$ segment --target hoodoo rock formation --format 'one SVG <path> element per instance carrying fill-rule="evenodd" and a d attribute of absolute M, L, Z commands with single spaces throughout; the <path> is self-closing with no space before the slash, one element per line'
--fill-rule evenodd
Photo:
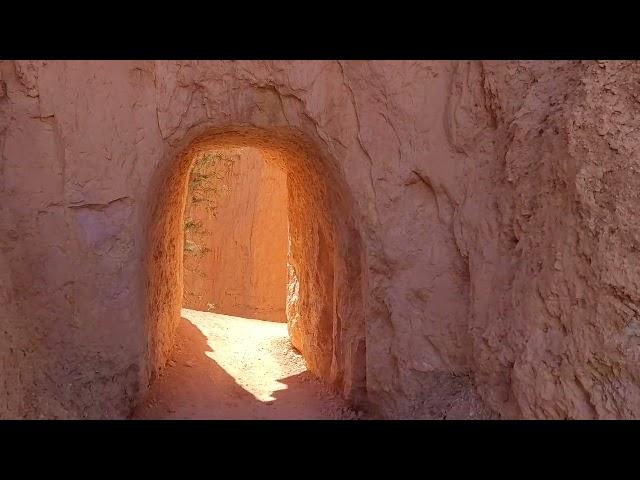
<path fill-rule="evenodd" d="M 291 339 L 313 373 L 351 402 L 387 418 L 640 418 L 640 133 L 640 71 L 638 62 L 520 61 L 0 61 L 0 418 L 125 418 L 142 399 L 163 368 L 173 345 L 183 299 L 184 213 L 189 172 L 195 158 L 209 151 L 250 148 L 286 175 L 289 234 L 286 313 Z"/>

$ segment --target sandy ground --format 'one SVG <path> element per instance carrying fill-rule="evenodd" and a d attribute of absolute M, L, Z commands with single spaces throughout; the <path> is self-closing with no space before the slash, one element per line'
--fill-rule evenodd
<path fill-rule="evenodd" d="M 285 323 L 263 321 L 183 309 L 176 347 L 162 375 L 152 386 L 147 398 L 132 415 L 132 419 L 355 419 L 363 417 L 308 372 L 303 358 L 290 344 Z"/>

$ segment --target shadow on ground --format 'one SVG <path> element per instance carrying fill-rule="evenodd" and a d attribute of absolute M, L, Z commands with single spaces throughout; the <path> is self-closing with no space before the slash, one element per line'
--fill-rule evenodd
<path fill-rule="evenodd" d="M 131 415 L 131 419 L 355 419 L 359 416 L 352 408 L 308 371 L 273 380 L 278 387 L 269 397 L 275 400 L 261 401 L 243 386 L 211 357 L 214 345 L 221 341 L 234 340 L 207 337 L 192 321 L 183 317 L 179 323 L 176 345 L 169 361 L 161 376 L 152 386 L 146 398 Z M 247 352 L 241 352 L 243 356 L 237 359 L 242 362 L 238 370 L 243 382 L 247 381 L 243 373 L 255 375 L 260 366 L 247 360 Z M 269 339 L 261 349 L 275 349 L 286 342 Z M 281 350 L 273 352 L 273 358 L 281 365 L 287 361 Z M 233 321 L 233 317 L 226 317 L 225 321 Z M 204 318 L 205 312 L 196 312 Z"/>

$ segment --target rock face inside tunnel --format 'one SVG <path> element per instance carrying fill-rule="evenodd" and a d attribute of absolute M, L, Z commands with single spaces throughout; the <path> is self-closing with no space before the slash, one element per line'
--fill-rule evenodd
<path fill-rule="evenodd" d="M 204 158 L 209 163 L 197 164 L 190 174 L 184 218 L 185 232 L 184 261 L 184 308 L 286 323 L 288 230 L 286 174 L 277 167 L 264 161 L 256 149 L 243 149 L 236 151 L 209 152 Z"/>
<path fill-rule="evenodd" d="M 278 62 L 188 61 L 1 61 L 0 72 L 0 418 L 116 418 L 126 416 L 161 371 L 172 346 L 182 300 L 183 223 L 189 170 L 195 159 L 210 149 L 251 148 L 286 174 L 290 236 L 286 313 L 291 337 L 312 371 L 350 400 L 388 418 L 640 418 L 640 276 L 636 267 L 640 254 L 639 68 L 637 62 L 323 61 Z"/>

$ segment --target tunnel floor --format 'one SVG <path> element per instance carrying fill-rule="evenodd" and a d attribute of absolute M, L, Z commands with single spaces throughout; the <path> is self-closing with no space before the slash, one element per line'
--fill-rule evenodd
<path fill-rule="evenodd" d="M 289 343 L 286 324 L 183 309 L 174 351 L 162 375 L 152 386 L 146 399 L 132 415 L 132 419 L 357 419 L 363 417 L 311 374 L 307 369 L 303 358 Z"/>

